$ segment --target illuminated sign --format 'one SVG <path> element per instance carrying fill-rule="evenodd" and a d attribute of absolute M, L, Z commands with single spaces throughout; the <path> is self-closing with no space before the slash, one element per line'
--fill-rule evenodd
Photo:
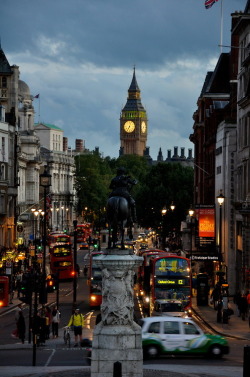
<path fill-rule="evenodd" d="M 215 237 L 215 212 L 214 208 L 203 208 L 198 210 L 199 222 L 199 237 Z"/>
<path fill-rule="evenodd" d="M 160 278 L 156 280 L 156 284 L 163 285 L 167 284 L 172 285 L 183 285 L 185 284 L 185 280 L 183 279 L 168 279 Z"/>

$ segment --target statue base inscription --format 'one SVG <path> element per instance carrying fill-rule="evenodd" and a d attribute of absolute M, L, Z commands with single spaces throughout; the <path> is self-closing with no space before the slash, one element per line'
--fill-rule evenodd
<path fill-rule="evenodd" d="M 122 377 L 143 377 L 143 362 L 141 332 L 140 326 L 134 322 L 134 271 L 142 262 L 142 258 L 135 255 L 131 255 L 127 250 L 116 252 L 114 249 L 106 254 L 93 258 L 93 263 L 102 269 L 102 289 L 101 322 L 95 327 L 93 337 L 91 365 L 91 377 L 113 377 L 115 365 L 119 362 L 122 373 Z"/>

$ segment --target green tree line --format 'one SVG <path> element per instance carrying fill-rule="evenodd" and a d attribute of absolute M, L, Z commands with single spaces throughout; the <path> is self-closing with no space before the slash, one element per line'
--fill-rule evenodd
<path fill-rule="evenodd" d="M 190 167 L 185 167 L 178 163 L 168 163 L 162 162 L 152 166 L 149 165 L 144 157 L 133 155 L 128 155 L 113 159 L 109 157 L 103 158 L 98 153 L 94 152 L 90 154 L 75 156 L 76 172 L 76 182 L 75 186 L 77 198 L 77 202 L 76 211 L 79 216 L 87 212 L 89 221 L 96 221 L 105 218 L 105 208 L 110 191 L 109 186 L 111 180 L 116 174 L 117 168 L 121 166 L 125 167 L 129 176 L 139 182 L 133 188 L 131 194 L 136 202 L 137 216 L 139 225 L 146 228 L 151 227 L 155 229 L 159 228 L 163 221 L 171 227 L 179 230 L 181 221 L 185 220 L 188 210 L 193 200 L 193 169 Z M 163 219 L 162 210 L 165 207 L 168 211 Z M 172 202 L 175 206 L 175 210 L 171 212 L 170 207 Z"/>

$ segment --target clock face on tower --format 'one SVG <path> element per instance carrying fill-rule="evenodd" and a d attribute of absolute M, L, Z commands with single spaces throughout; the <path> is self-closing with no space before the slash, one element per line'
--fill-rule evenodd
<path fill-rule="evenodd" d="M 143 121 L 142 120 L 141 127 L 141 132 L 144 133 L 146 132 L 147 127 L 145 122 Z"/>
<path fill-rule="evenodd" d="M 124 125 L 124 130 L 128 133 L 130 133 L 134 131 L 135 129 L 135 123 L 132 121 L 126 121 Z"/>

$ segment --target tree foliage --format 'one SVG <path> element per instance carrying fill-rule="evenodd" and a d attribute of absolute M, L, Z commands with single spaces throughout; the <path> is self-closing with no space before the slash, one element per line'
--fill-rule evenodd
<path fill-rule="evenodd" d="M 181 221 L 185 219 L 188 210 L 193 200 L 193 169 L 189 167 L 184 167 L 180 164 L 176 163 L 159 163 L 154 166 L 149 166 L 146 159 L 135 155 L 128 155 L 120 157 L 117 159 L 103 158 L 97 153 L 85 155 L 80 155 L 76 157 L 76 177 L 77 213 L 81 214 L 85 207 L 96 213 L 105 207 L 110 192 L 109 187 L 111 179 L 116 175 L 117 168 L 121 166 L 125 167 L 130 176 L 138 181 L 137 185 L 133 187 L 131 194 L 136 201 L 137 215 L 140 225 L 144 227 L 149 227 L 158 228 L 162 220 L 162 216 L 161 211 L 164 206 L 168 209 L 173 201 L 175 209 L 172 214 L 168 211 L 165 219 L 172 223 L 172 225 L 179 229 Z"/>
<path fill-rule="evenodd" d="M 164 206 L 168 211 L 166 215 L 176 228 L 177 224 L 179 229 L 181 221 L 185 219 L 189 207 L 193 200 L 193 169 L 189 167 L 184 167 L 180 164 L 176 163 L 159 163 L 152 167 L 146 176 L 142 186 L 136 197 L 138 217 L 141 225 L 145 227 L 153 227 L 157 228 L 162 221 L 162 210 Z M 176 206 L 173 215 L 170 214 L 170 206 L 172 202 Z"/>

